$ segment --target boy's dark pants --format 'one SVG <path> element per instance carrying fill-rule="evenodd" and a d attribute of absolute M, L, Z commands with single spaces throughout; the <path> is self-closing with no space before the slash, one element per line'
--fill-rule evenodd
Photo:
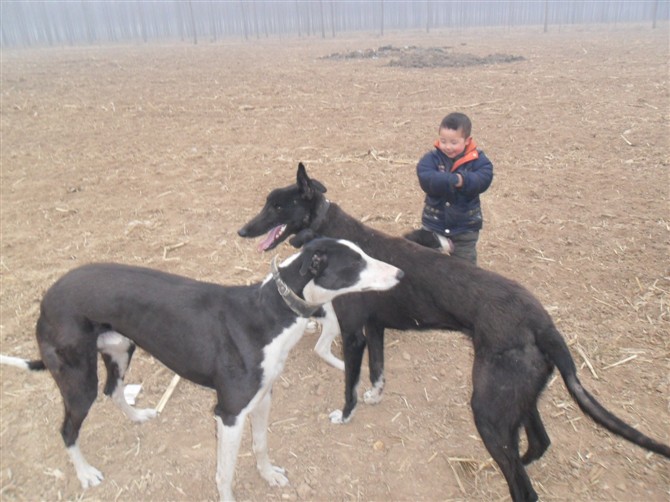
<path fill-rule="evenodd" d="M 454 250 L 451 254 L 467 260 L 476 265 L 477 263 L 477 251 L 476 247 L 479 236 L 479 231 L 474 232 L 469 232 L 453 236 L 449 236 L 449 238 L 452 242 L 454 246 Z"/>

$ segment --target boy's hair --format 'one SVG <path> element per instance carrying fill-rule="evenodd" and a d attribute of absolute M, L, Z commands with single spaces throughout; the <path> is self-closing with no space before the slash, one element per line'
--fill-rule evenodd
<path fill-rule="evenodd" d="M 439 130 L 446 129 L 457 130 L 462 130 L 463 134 L 466 139 L 470 137 L 472 129 L 472 124 L 469 118 L 465 114 L 457 112 L 453 112 L 444 117 L 440 125 Z"/>

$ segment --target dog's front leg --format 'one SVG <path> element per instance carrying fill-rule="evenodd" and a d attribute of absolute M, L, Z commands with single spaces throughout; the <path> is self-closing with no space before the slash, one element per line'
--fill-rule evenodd
<path fill-rule="evenodd" d="M 77 475 L 83 489 L 97 486 L 103 481 L 104 477 L 100 471 L 88 463 L 81 452 L 78 441 L 74 445 L 70 446 L 67 450 L 69 456 Z"/>
<path fill-rule="evenodd" d="M 343 409 L 333 411 L 329 416 L 332 423 L 336 423 L 341 424 L 349 422 L 357 404 L 357 389 L 360 377 L 361 368 L 366 342 L 362 329 L 358 329 L 355 333 L 343 333 L 343 342 L 345 362 L 345 404 Z"/>
<path fill-rule="evenodd" d="M 254 410 L 250 414 L 252 430 L 253 444 L 253 449 L 256 459 L 257 467 L 262 477 L 272 486 L 286 486 L 289 482 L 284 474 L 285 470 L 282 468 L 271 464 L 268 453 L 267 438 L 267 433 L 271 403 L 271 389 L 269 389 Z"/>
<path fill-rule="evenodd" d="M 365 328 L 368 348 L 370 379 L 373 388 L 366 390 L 363 396 L 365 404 L 376 404 L 381 402 L 385 383 L 384 374 L 384 327 L 372 322 L 367 322 Z"/>
<path fill-rule="evenodd" d="M 245 419 L 244 415 L 238 416 L 234 425 L 230 426 L 225 425 L 221 417 L 216 414 L 218 444 L 217 445 L 217 464 L 216 481 L 221 502 L 234 502 L 234 496 L 232 490 L 233 477 L 244 426 Z"/>
<path fill-rule="evenodd" d="M 317 354 L 329 364 L 343 372 L 345 368 L 344 362 L 332 354 L 332 343 L 335 338 L 340 332 L 340 327 L 332 303 L 328 303 L 323 307 L 326 314 L 322 321 L 322 331 L 314 349 Z"/>

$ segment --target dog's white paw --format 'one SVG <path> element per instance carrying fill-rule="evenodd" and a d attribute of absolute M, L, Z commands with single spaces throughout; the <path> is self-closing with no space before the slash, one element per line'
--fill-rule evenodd
<path fill-rule="evenodd" d="M 78 478 L 83 489 L 98 486 L 104 478 L 100 471 L 88 463 L 81 452 L 77 442 L 67 449 L 67 451 Z"/>
<path fill-rule="evenodd" d="M 261 473 L 261 476 L 268 482 L 270 486 L 277 487 L 283 487 L 288 485 L 289 481 L 285 475 L 285 470 L 277 466 L 271 465 Z"/>
<path fill-rule="evenodd" d="M 345 419 L 343 418 L 343 414 L 342 410 L 338 409 L 330 413 L 329 417 L 332 424 L 343 424 L 348 423 L 351 419 L 353 413 L 349 415 L 350 416 Z"/>
<path fill-rule="evenodd" d="M 77 471 L 77 476 L 80 481 L 82 488 L 86 489 L 90 487 L 94 487 L 100 485 L 104 478 L 103 474 L 97 469 L 90 465 L 85 465 L 80 467 Z"/>
<path fill-rule="evenodd" d="M 382 399 L 383 395 L 377 387 L 366 390 L 363 396 L 363 399 L 366 404 L 373 405 L 378 404 Z"/>

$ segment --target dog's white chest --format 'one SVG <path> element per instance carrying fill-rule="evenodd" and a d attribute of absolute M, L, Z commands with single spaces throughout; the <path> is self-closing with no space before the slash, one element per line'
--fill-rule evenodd
<path fill-rule="evenodd" d="M 301 338 L 306 327 L 307 319 L 299 318 L 296 322 L 284 330 L 267 345 L 263 348 L 264 358 L 262 365 L 263 371 L 263 386 L 273 383 L 282 371 L 286 360 L 290 351 Z"/>

